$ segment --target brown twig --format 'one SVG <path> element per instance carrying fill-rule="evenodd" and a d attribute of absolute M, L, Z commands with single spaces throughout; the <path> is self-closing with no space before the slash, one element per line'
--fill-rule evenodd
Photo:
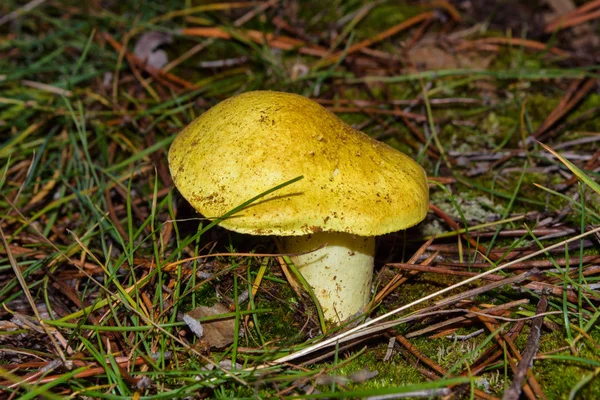
<path fill-rule="evenodd" d="M 445 275 L 449 275 L 467 277 L 477 276 L 480 272 L 460 271 L 425 265 L 415 265 L 400 263 L 393 263 L 391 264 L 386 264 L 394 267 L 407 270 L 434 273 Z M 545 290 L 556 296 L 561 296 L 566 295 L 568 301 L 577 302 L 577 293 L 571 289 L 566 290 L 562 287 L 543 282 L 531 282 L 523 285 L 523 288 L 537 292 Z M 493 274 L 489 274 L 481 278 L 485 280 L 500 281 L 506 278 L 502 276 Z M 600 300 L 600 296 L 594 298 Z"/>
<path fill-rule="evenodd" d="M 600 0 L 594 0 L 579 7 L 567 13 L 560 16 L 548 24 L 545 29 L 545 33 L 550 33 L 556 30 L 560 30 L 575 26 L 587 21 L 598 18 L 600 18 L 600 10 L 591 11 L 600 6 Z"/>
<path fill-rule="evenodd" d="M 209 37 L 223 39 L 233 39 L 237 36 L 241 38 L 261 44 L 266 44 L 271 47 L 284 50 L 292 50 L 296 49 L 299 53 L 309 55 L 321 57 L 327 53 L 326 49 L 319 46 L 313 45 L 297 39 L 286 36 L 278 36 L 271 33 L 266 33 L 254 30 L 244 30 L 228 31 L 222 28 L 212 27 L 200 27 L 198 28 L 183 28 L 178 32 L 182 35 L 202 37 Z"/>
<path fill-rule="evenodd" d="M 317 63 L 318 67 L 331 64 L 337 62 L 342 57 L 346 57 L 392 36 L 417 24 L 430 19 L 435 18 L 435 14 L 432 10 L 418 15 L 400 23 L 378 34 L 371 38 L 362 41 L 349 47 L 348 49 L 338 52 Z"/>
<path fill-rule="evenodd" d="M 482 294 L 499 287 L 506 285 L 513 285 L 517 283 L 521 282 L 527 279 L 531 276 L 540 272 L 536 268 L 521 274 L 504 279 L 500 281 L 496 281 L 486 285 L 473 289 L 468 290 L 458 294 L 436 302 L 436 306 L 441 307 L 456 303 L 458 301 Z"/>
<path fill-rule="evenodd" d="M 400 285 L 408 280 L 408 277 L 398 273 L 387 283 L 385 287 L 378 292 L 371 303 L 368 304 L 365 308 L 365 310 L 372 308 L 375 305 L 380 303 L 384 298 L 395 290 Z M 434 240 L 435 239 L 431 238 L 420 247 L 413 255 L 407 263 L 415 263 L 425 252 Z M 434 256 L 429 258 L 421 263 L 421 265 L 426 265 L 433 261 L 433 260 L 437 254 L 434 253 Z M 413 272 L 408 275 L 413 275 L 417 272 Z"/>
<path fill-rule="evenodd" d="M 485 38 L 469 41 L 463 41 L 455 47 L 456 51 L 466 50 L 468 49 L 484 47 L 488 45 L 496 45 L 517 46 L 537 50 L 548 50 L 549 52 L 562 57 L 567 57 L 570 55 L 567 51 L 554 47 L 548 47 L 548 45 L 544 43 L 532 40 L 517 38 L 493 37 Z"/>
<path fill-rule="evenodd" d="M 506 268 L 507 269 L 518 269 L 541 268 L 550 268 L 556 265 L 561 266 L 567 265 L 567 258 L 555 258 L 552 260 L 547 259 L 537 260 L 530 260 L 517 263 Z M 447 262 L 434 264 L 439 267 L 450 268 L 489 268 L 492 266 L 488 263 L 469 263 Z M 600 255 L 586 255 L 582 258 L 574 257 L 568 260 L 569 265 L 575 265 L 580 263 L 587 264 L 597 263 L 600 262 Z"/>
<path fill-rule="evenodd" d="M 533 135 L 534 138 L 538 140 L 543 140 L 545 139 L 544 135 L 546 131 L 575 108 L 575 107 L 596 85 L 596 79 L 592 78 L 583 78 L 572 83 L 567 92 L 555 109 L 550 114 L 542 124 L 538 128 Z"/>
<path fill-rule="evenodd" d="M 454 230 L 461 230 L 460 226 L 446 213 L 438 207 L 430 203 L 429 208 L 440 217 Z M 460 236 L 463 237 L 479 252 L 485 255 L 494 261 L 500 258 L 493 253 L 488 251 L 484 246 L 480 244 L 473 238 L 466 234 Z"/>
<path fill-rule="evenodd" d="M 404 347 L 411 354 L 418 360 L 434 370 L 436 374 L 432 377 L 428 376 L 429 379 L 438 379 L 438 376 L 443 376 L 447 375 L 447 370 L 438 364 L 433 360 L 425 355 L 405 337 L 399 334 L 396 334 L 395 337 L 398 343 Z M 488 394 L 479 389 L 474 390 L 475 397 L 486 400 L 492 400 L 497 398 Z M 418 370 L 423 373 L 421 369 Z"/>
<path fill-rule="evenodd" d="M 533 320 L 526 347 L 521 360 L 519 364 L 512 383 L 503 396 L 502 400 L 518 400 L 522 390 L 522 386 L 526 376 L 533 364 L 533 360 L 539 348 L 539 341 L 541 334 L 541 329 L 544 317 L 542 316 L 538 316 Z M 537 305 L 536 314 L 542 314 L 546 311 L 548 303 L 547 297 L 544 294 Z"/>
<path fill-rule="evenodd" d="M 504 349 L 501 344 L 501 343 L 497 342 L 486 351 L 476 360 L 472 364 L 468 369 L 472 374 L 476 375 L 478 374 L 490 365 L 494 364 L 504 353 Z M 521 320 L 516 322 L 505 336 L 509 338 L 514 341 L 517 338 L 525 324 L 525 320 Z"/>
<path fill-rule="evenodd" d="M 140 59 L 132 53 L 128 51 L 116 40 L 107 32 L 103 32 L 101 35 L 103 39 L 107 41 L 112 46 L 115 51 L 124 53 L 128 61 L 139 68 L 142 68 L 158 81 L 172 89 L 177 90 L 181 88 L 189 89 L 193 87 L 194 85 L 180 78 L 173 74 L 154 67 Z"/>
<path fill-rule="evenodd" d="M 469 313 L 462 316 L 455 317 L 441 322 L 432 324 L 422 329 L 408 333 L 405 337 L 410 338 L 420 336 L 427 333 L 435 331 L 439 329 L 465 321 L 476 316 L 477 315 L 473 313 Z M 529 299 L 522 299 L 518 300 L 493 307 L 486 309 L 482 309 L 482 313 L 493 315 L 500 312 L 502 313 L 511 308 L 517 307 L 525 304 L 529 303 Z"/>
<path fill-rule="evenodd" d="M 414 120 L 418 121 L 423 122 L 427 121 L 427 116 L 415 113 L 410 112 L 406 112 L 398 109 L 391 110 L 385 109 L 369 108 L 355 107 L 346 107 L 337 106 L 333 107 L 329 107 L 328 109 L 333 112 L 338 113 L 354 113 L 361 112 L 375 114 L 387 115 L 391 115 L 401 117 L 405 117 Z"/>
<path fill-rule="evenodd" d="M 76 374 L 71 377 L 72 379 L 76 379 L 95 376 L 101 374 L 105 372 L 105 368 L 96 366 L 98 364 L 92 363 L 83 363 L 78 360 L 73 360 L 74 365 L 84 367 L 91 367 L 88 369 L 83 371 Z M 142 357 L 138 357 L 133 361 L 124 361 L 116 362 L 116 365 L 120 368 L 128 367 L 133 365 L 137 366 L 138 365 L 145 364 L 146 360 Z M 35 382 L 38 384 L 42 384 L 52 382 L 58 379 L 62 378 L 62 375 L 53 375 L 49 376 L 46 376 L 36 380 Z M 13 382 L 9 381 L 0 381 L 0 386 L 7 387 L 5 386 L 13 385 Z M 26 380 L 26 376 L 22 378 Z"/>

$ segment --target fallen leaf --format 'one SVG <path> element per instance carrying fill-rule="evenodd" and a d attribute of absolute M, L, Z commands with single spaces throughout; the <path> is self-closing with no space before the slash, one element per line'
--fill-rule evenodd
<path fill-rule="evenodd" d="M 378 371 L 371 371 L 367 369 L 363 369 L 361 370 L 356 372 L 348 376 L 348 378 L 352 381 L 356 383 L 362 383 L 375 377 L 379 374 Z"/>
<path fill-rule="evenodd" d="M 472 69 L 486 69 L 489 65 L 495 56 L 494 54 L 483 56 L 475 52 L 464 51 L 459 54 L 452 53 L 434 43 L 425 43 L 414 47 L 408 51 L 408 56 L 413 64 L 420 70 L 428 70 L 451 69 L 463 68 Z"/>
<path fill-rule="evenodd" d="M 143 34 L 139 37 L 134 47 L 134 52 L 135 56 L 144 61 L 154 68 L 160 69 L 168 63 L 168 55 L 164 50 L 158 49 L 161 45 L 172 43 L 173 39 L 172 36 L 166 33 L 155 31 L 151 31 Z"/>
<path fill-rule="evenodd" d="M 202 322 L 198 320 L 205 317 L 227 314 L 231 312 L 227 307 L 217 302 L 213 307 L 200 306 L 183 315 L 183 319 L 191 330 L 211 348 L 222 348 L 232 343 L 235 335 L 235 321 L 234 317 Z"/>
<path fill-rule="evenodd" d="M 457 68 L 458 64 L 453 55 L 447 52 L 443 49 L 433 44 L 429 44 L 411 48 L 408 53 L 409 58 L 418 69 L 423 70 L 448 69 L 452 69 Z"/>

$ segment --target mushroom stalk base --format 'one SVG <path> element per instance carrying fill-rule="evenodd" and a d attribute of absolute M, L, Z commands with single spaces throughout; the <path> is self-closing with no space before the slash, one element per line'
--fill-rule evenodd
<path fill-rule="evenodd" d="M 375 237 L 361 237 L 343 233 L 318 233 L 304 236 L 291 236 L 283 238 L 283 246 L 286 253 L 306 253 L 291 257 L 294 263 L 302 275 L 311 286 L 323 310 L 326 321 L 341 322 L 362 310 L 370 300 L 375 244 Z"/>

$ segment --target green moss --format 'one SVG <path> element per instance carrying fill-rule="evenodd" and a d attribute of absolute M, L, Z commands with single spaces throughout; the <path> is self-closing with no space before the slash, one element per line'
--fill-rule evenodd
<path fill-rule="evenodd" d="M 527 114 L 531 121 L 532 126 L 537 127 L 542 124 L 551 112 L 555 109 L 561 99 L 557 97 L 549 97 L 547 93 L 534 92 L 530 92 L 525 96 L 527 102 L 526 106 Z"/>
<path fill-rule="evenodd" d="M 450 198 L 447 192 L 435 191 L 431 193 L 431 201 L 445 212 L 456 220 L 460 221 L 463 215 L 467 221 L 479 223 L 487 222 L 491 218 L 497 218 L 502 215 L 505 210 L 503 204 L 499 203 L 494 203 L 489 196 L 482 195 L 480 192 L 466 191 L 458 193 Z"/>
<path fill-rule="evenodd" d="M 385 143 L 394 148 L 408 155 L 417 156 L 416 151 L 405 142 L 402 142 L 399 137 L 391 137 L 391 138 L 384 141 Z"/>
<path fill-rule="evenodd" d="M 548 398 L 553 399 L 557 399 L 566 398 L 570 390 L 586 375 L 592 374 L 595 370 L 592 366 L 571 361 L 545 360 L 539 360 L 535 362 L 533 371 Z M 540 341 L 540 353 L 550 352 L 567 345 L 564 332 L 562 330 L 547 333 L 543 335 Z M 583 342 L 583 346 L 577 346 L 578 352 L 575 356 L 580 358 L 600 361 L 597 349 L 588 343 Z M 596 379 L 579 392 L 579 399 L 589 399 L 596 398 L 598 393 L 600 393 L 600 380 Z M 596 341 L 600 335 L 596 329 L 592 332 L 592 336 Z M 573 355 L 568 352 L 562 352 L 556 354 L 569 355 Z"/>
<path fill-rule="evenodd" d="M 219 301 L 215 289 L 213 285 L 218 282 L 218 278 L 210 283 L 204 284 L 194 291 L 195 305 L 211 306 Z M 188 312 L 192 310 L 194 303 L 192 302 L 193 296 L 186 296 L 181 299 L 180 306 L 180 311 L 184 312 Z"/>
<path fill-rule="evenodd" d="M 272 312 L 260 314 L 258 317 L 261 332 L 265 341 L 271 342 L 275 345 L 289 345 L 298 343 L 302 341 L 306 332 L 302 333 L 302 324 L 306 321 L 298 319 L 298 311 L 299 304 L 297 299 L 289 284 L 277 284 L 266 281 L 261 283 L 265 293 L 257 295 L 255 302 L 257 308 L 268 308 Z M 269 295 L 263 294 L 266 293 L 272 294 L 274 298 Z M 310 310 L 310 303 L 306 309 Z"/>
<path fill-rule="evenodd" d="M 359 112 L 355 112 L 357 113 L 341 113 L 337 114 L 340 119 L 341 119 L 348 124 L 355 127 L 363 123 L 368 120 L 368 116 L 363 113 Z"/>
<path fill-rule="evenodd" d="M 359 24 L 356 33 L 356 40 L 358 41 L 373 37 L 385 30 L 403 22 L 420 13 L 423 12 L 423 8 L 412 5 L 401 4 L 394 2 L 385 3 L 373 8 L 369 13 Z"/>
<path fill-rule="evenodd" d="M 361 384 L 351 384 L 348 388 L 355 389 L 373 389 L 414 384 L 426 381 L 424 377 L 408 362 L 401 355 L 397 354 L 386 362 L 382 361 L 388 349 L 384 346 L 380 346 L 373 349 L 370 349 L 344 366 L 335 370 L 335 375 L 347 376 L 360 371 L 377 371 L 378 375 Z M 340 363 L 345 362 L 341 359 Z"/>

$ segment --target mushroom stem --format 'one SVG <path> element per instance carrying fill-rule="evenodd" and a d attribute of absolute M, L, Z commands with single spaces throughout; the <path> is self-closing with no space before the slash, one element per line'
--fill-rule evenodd
<path fill-rule="evenodd" d="M 326 321 L 341 322 L 362 310 L 370 300 L 375 244 L 375 238 L 355 236 L 345 233 L 325 232 L 302 236 L 288 236 L 283 238 L 283 246 L 286 253 L 302 254 L 291 257 L 294 263 L 302 275 L 311 286 L 323 310 Z"/>

